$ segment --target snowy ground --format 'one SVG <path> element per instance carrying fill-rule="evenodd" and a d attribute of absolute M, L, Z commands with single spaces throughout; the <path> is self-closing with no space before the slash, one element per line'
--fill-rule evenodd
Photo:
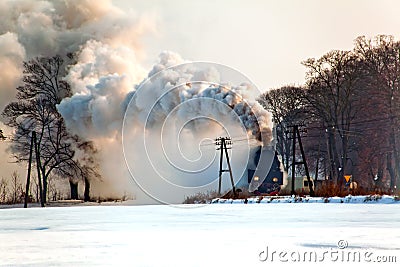
<path fill-rule="evenodd" d="M 347 266 L 354 265 L 352 255 L 349 263 L 343 255 L 348 252 L 361 255 L 359 266 L 398 266 L 400 259 L 400 205 L 392 204 L 381 204 L 283 203 L 270 203 L 266 205 L 208 205 L 204 206 L 188 205 L 183 207 L 161 206 L 112 206 L 60 207 L 0 210 L 0 266 L 208 266 L 307 266 Z M 308 261 L 309 255 L 317 255 L 317 263 Z M 396 260 L 397 263 L 376 263 L 383 260 Z M 337 243 L 345 249 L 339 249 Z"/>

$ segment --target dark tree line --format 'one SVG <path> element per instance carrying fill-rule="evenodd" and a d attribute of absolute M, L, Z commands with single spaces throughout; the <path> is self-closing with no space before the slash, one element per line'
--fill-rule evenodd
<path fill-rule="evenodd" d="M 69 179 L 72 190 L 71 194 L 73 198 L 77 197 L 76 179 L 83 179 L 86 183 L 85 200 L 89 200 L 89 176 L 95 173 L 94 165 L 82 164 L 75 156 L 76 149 L 90 146 L 89 142 L 84 142 L 77 137 L 70 135 L 66 129 L 64 120 L 55 107 L 63 98 L 71 96 L 70 85 L 61 78 L 65 70 L 64 61 L 59 55 L 48 58 L 35 58 L 23 64 L 23 74 L 22 85 L 16 88 L 17 92 L 17 100 L 8 104 L 2 114 L 5 119 L 5 124 L 14 129 L 11 147 L 14 156 L 19 162 L 31 160 L 36 167 L 41 193 L 42 206 L 47 200 L 48 184 L 49 176 L 54 175 Z M 30 153 L 31 143 L 34 136 L 34 153 Z"/>
<path fill-rule="evenodd" d="M 260 96 L 259 101 L 267 110 L 271 111 L 277 130 L 278 143 L 277 150 L 283 157 L 284 164 L 287 169 L 291 166 L 291 145 L 288 126 L 295 124 L 302 125 L 307 132 L 303 137 L 307 152 L 308 162 L 314 171 L 314 175 L 329 179 L 341 186 L 344 181 L 344 175 L 351 175 L 360 184 L 368 188 L 377 187 L 397 191 L 400 187 L 400 147 L 399 140 L 400 92 L 399 88 L 400 70 L 400 42 L 395 41 L 392 36 L 381 35 L 371 39 L 364 37 L 358 37 L 355 41 L 354 49 L 350 51 L 341 51 L 335 50 L 327 53 L 318 59 L 311 58 L 301 63 L 307 68 L 305 85 L 300 87 L 292 86 L 287 86 L 269 91 Z"/>

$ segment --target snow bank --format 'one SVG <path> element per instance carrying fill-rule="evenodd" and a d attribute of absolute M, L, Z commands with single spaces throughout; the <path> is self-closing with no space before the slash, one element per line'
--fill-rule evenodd
<path fill-rule="evenodd" d="M 227 199 L 217 198 L 212 200 L 210 204 L 255 204 L 278 203 L 352 203 L 356 204 L 363 203 L 390 204 L 400 204 L 400 199 L 398 196 L 380 195 L 375 195 L 355 196 L 349 195 L 345 197 L 314 197 L 306 196 L 302 197 L 284 196 L 265 196 L 253 197 L 245 199 Z"/>

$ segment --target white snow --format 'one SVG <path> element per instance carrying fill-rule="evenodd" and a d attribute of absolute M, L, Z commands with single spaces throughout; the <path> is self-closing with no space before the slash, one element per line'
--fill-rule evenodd
<path fill-rule="evenodd" d="M 255 205 L 238 204 L 237 205 L 133 206 L 104 206 L 9 209 L 0 210 L 0 266 L 190 266 L 290 266 L 294 262 L 281 262 L 276 255 L 273 262 L 269 259 L 263 263 L 260 259 L 265 256 L 266 247 L 270 251 L 293 253 L 314 251 L 320 255 L 325 251 L 351 251 L 371 252 L 375 255 L 397 256 L 397 263 L 387 263 L 382 266 L 396 266 L 400 260 L 400 205 L 382 204 L 361 204 L 303 203 Z M 353 262 L 335 262 L 326 260 L 322 263 L 296 263 L 296 266 L 351 266 Z M 336 245 L 341 239 L 348 243 L 348 248 L 339 250 Z M 357 266 L 377 266 L 376 263 L 360 262 Z"/>

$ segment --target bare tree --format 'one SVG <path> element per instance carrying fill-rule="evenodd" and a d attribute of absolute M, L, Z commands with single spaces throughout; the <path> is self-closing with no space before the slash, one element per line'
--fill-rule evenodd
<path fill-rule="evenodd" d="M 6 198 L 6 190 L 7 184 L 3 177 L 0 181 L 0 203 L 4 203 Z M 0 141 L 2 141 L 6 140 L 6 137 L 4 135 L 2 130 L 0 128 Z"/>
<path fill-rule="evenodd" d="M 390 186 L 393 191 L 396 186 L 400 191 L 400 159 L 399 142 L 398 138 L 399 134 L 400 122 L 399 118 L 400 114 L 400 42 L 396 42 L 392 36 L 380 35 L 372 39 L 369 39 L 363 36 L 356 38 L 354 51 L 362 61 L 371 78 L 369 81 L 370 90 L 379 102 L 374 105 L 376 115 L 376 107 L 382 106 L 379 110 L 380 119 L 386 119 L 387 123 L 384 128 L 389 134 L 387 140 L 389 148 L 385 148 L 387 156 L 387 165 L 391 178 Z M 382 124 L 383 120 L 377 120 Z M 378 156 L 385 158 L 382 154 Z"/>
<path fill-rule="evenodd" d="M 291 146 L 292 146 L 292 142 L 290 138 L 290 127 L 295 124 L 304 124 L 308 113 L 305 105 L 304 96 L 305 92 L 303 88 L 292 86 L 286 86 L 268 91 L 261 95 L 258 99 L 259 102 L 264 108 L 272 113 L 274 123 L 276 128 L 277 136 L 277 150 L 280 155 L 282 155 L 283 163 L 287 171 L 288 169 L 292 151 Z"/>
<path fill-rule="evenodd" d="M 63 70 L 63 60 L 58 56 L 48 58 L 36 58 L 24 63 L 24 68 L 23 85 L 17 88 L 17 101 L 8 104 L 3 111 L 3 115 L 6 119 L 6 125 L 15 128 L 14 134 L 11 147 L 14 155 L 18 161 L 26 161 L 29 157 L 29 149 L 32 132 L 35 131 L 37 135 L 36 143 L 39 157 L 36 160 L 38 167 L 38 180 L 43 182 L 43 201 L 47 202 L 48 182 L 48 178 L 51 173 L 60 175 L 75 176 L 80 175 L 81 167 L 74 159 L 75 154 L 73 144 L 74 140 L 68 133 L 65 127 L 64 120 L 57 110 L 56 105 L 60 103 L 63 98 L 71 95 L 70 87 L 66 82 L 60 79 L 61 74 Z"/>
<path fill-rule="evenodd" d="M 6 203 L 7 201 L 8 195 L 7 188 L 8 184 L 6 179 L 2 178 L 0 181 L 0 203 Z"/>
<path fill-rule="evenodd" d="M 32 197 L 32 201 L 33 199 L 37 202 L 40 202 L 39 193 L 39 186 L 38 181 L 36 176 L 32 176 L 32 177 L 31 181 L 30 186 L 29 192 L 30 190 Z"/>
<path fill-rule="evenodd" d="M 22 198 L 24 192 L 23 191 L 22 185 L 20 181 L 19 182 L 20 178 L 17 171 L 15 171 L 12 173 L 11 180 L 11 186 L 12 202 L 13 204 L 21 202 Z"/>
<path fill-rule="evenodd" d="M 360 83 L 363 74 L 360 70 L 359 61 L 356 55 L 349 51 L 332 51 L 317 59 L 311 58 L 302 63 L 308 68 L 307 75 L 307 85 L 306 98 L 308 103 L 315 110 L 315 114 L 322 122 L 327 134 L 327 148 L 330 165 L 330 172 L 332 177 L 336 177 L 337 182 L 342 183 L 348 158 L 350 139 L 352 136 L 351 125 L 360 109 L 359 101 Z"/>

